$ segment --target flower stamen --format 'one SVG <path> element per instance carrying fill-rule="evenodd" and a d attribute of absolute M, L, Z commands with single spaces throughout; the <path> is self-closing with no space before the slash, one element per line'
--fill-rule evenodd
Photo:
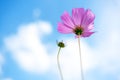
<path fill-rule="evenodd" d="M 74 29 L 74 33 L 77 35 L 81 35 L 83 32 L 83 28 L 78 26 Z"/>

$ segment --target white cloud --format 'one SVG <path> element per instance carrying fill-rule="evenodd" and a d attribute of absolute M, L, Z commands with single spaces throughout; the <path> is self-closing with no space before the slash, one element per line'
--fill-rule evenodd
<path fill-rule="evenodd" d="M 17 33 L 6 38 L 5 37 L 5 42 L 6 48 L 10 51 L 11 51 L 13 57 L 20 67 L 25 70 L 29 72 L 42 73 L 43 73 L 49 70 L 56 70 L 57 68 L 56 61 L 56 57 L 57 49 L 54 49 L 53 54 L 53 55 L 48 54 L 46 48 L 48 46 L 44 45 L 41 41 L 41 39 L 47 32 L 47 34 L 51 33 L 51 25 L 47 22 L 43 22 L 39 21 L 41 22 L 30 23 L 30 24 L 20 26 Z M 77 45 L 76 40 L 74 40 L 70 38 L 71 39 L 65 39 L 68 45 L 65 49 L 63 49 L 61 53 L 64 54 L 60 57 L 62 58 L 61 61 L 63 67 L 62 67 L 67 80 L 75 79 L 79 78 L 80 70 L 79 57 L 78 50 L 76 50 L 78 46 L 78 43 Z M 82 48 L 83 62 L 84 70 L 85 72 L 90 69 L 93 68 L 96 63 L 96 61 L 94 61 L 94 58 L 91 49 L 86 43 L 82 42 Z"/>
<path fill-rule="evenodd" d="M 14 58 L 20 67 L 27 71 L 31 72 L 35 72 L 39 73 L 47 71 L 47 68 L 48 70 L 50 64 L 49 60 L 49 56 L 48 55 L 45 47 L 41 41 L 41 37 L 47 33 L 47 34 L 51 33 L 51 25 L 47 22 L 41 21 L 37 21 L 39 22 L 36 22 L 20 26 L 17 33 L 6 38 L 5 39 L 5 44 L 8 50 L 10 50 Z"/>

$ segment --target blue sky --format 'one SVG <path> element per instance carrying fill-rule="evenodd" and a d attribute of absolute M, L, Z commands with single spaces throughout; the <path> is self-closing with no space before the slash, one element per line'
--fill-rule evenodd
<path fill-rule="evenodd" d="M 72 0 L 35 0 L 0 0 L 0 80 L 60 80 L 60 78 L 57 66 L 56 60 L 56 56 L 58 48 L 56 45 L 56 40 L 64 40 L 67 46 L 61 51 L 61 64 L 65 80 L 81 80 L 80 75 L 79 65 L 78 48 L 77 40 L 73 34 L 64 35 L 57 32 L 56 27 L 57 29 L 57 24 L 60 20 L 61 14 L 65 11 L 71 12 L 72 8 L 80 7 L 89 8 L 93 11 L 96 16 L 95 21 L 95 29 L 96 33 L 90 37 L 81 39 L 82 55 L 84 71 L 85 80 L 120 80 L 120 53 L 119 49 L 120 49 L 120 22 L 119 24 L 120 18 L 120 1 L 118 0 Z"/>

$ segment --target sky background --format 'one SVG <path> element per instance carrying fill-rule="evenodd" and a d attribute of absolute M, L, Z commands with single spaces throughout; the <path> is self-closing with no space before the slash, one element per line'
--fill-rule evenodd
<path fill-rule="evenodd" d="M 64 79 L 67 80 L 81 80 L 80 73 L 79 57 L 77 40 L 74 34 L 70 34 L 66 35 L 58 33 L 57 28 L 57 24 L 60 20 L 60 16 L 62 15 L 65 10 L 71 13 L 72 8 L 82 7 L 86 9 L 89 8 L 92 10 L 96 17 L 94 22 L 95 26 L 94 31 L 97 32 L 88 38 L 82 38 L 81 41 L 82 55 L 83 63 L 83 67 L 85 80 L 120 80 L 120 34 L 120 0 L 0 0 L 0 80 L 60 80 L 60 78 L 57 66 L 56 59 L 58 48 L 56 44 L 56 40 L 60 41 L 63 40 L 67 46 L 61 50 L 61 66 L 63 71 Z"/>

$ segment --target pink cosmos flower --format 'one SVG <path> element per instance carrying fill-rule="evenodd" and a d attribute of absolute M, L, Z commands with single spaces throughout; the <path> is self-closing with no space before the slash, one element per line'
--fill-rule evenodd
<path fill-rule="evenodd" d="M 77 36 L 75 37 L 88 37 L 94 33 L 95 32 L 90 31 L 94 28 L 94 22 L 95 16 L 90 9 L 85 10 L 84 8 L 76 8 L 72 9 L 72 16 L 70 16 L 68 12 L 64 12 L 62 16 L 61 17 L 62 22 L 60 22 L 58 23 L 58 27 L 57 28 L 59 32 L 65 34 L 73 33 Z"/>

